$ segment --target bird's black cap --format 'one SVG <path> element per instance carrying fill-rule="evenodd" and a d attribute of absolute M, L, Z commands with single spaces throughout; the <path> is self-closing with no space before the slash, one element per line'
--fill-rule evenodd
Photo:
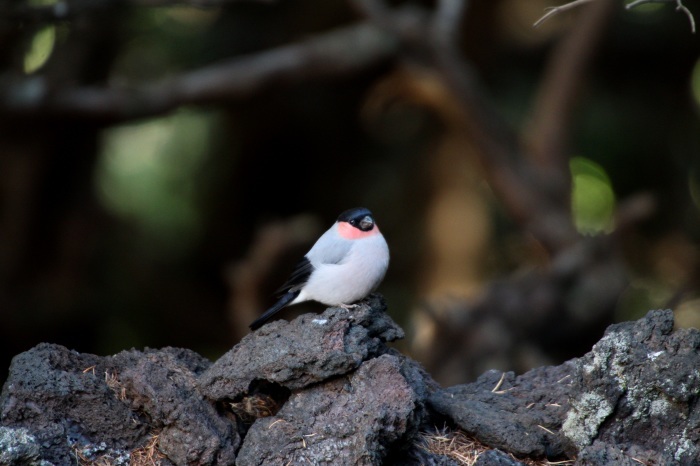
<path fill-rule="evenodd" d="M 366 208 L 362 207 L 358 207 L 356 208 L 348 209 L 339 215 L 337 221 L 351 222 L 353 220 L 358 220 L 363 218 L 368 215 L 373 217 L 371 211 Z"/>
<path fill-rule="evenodd" d="M 375 222 L 371 212 L 365 208 L 361 207 L 350 209 L 340 214 L 338 218 L 338 222 L 347 222 L 354 227 L 362 231 L 369 231 L 373 229 L 375 225 Z"/>

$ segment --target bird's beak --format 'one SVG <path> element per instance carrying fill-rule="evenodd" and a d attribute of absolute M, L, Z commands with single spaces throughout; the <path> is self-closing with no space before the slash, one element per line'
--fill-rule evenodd
<path fill-rule="evenodd" d="M 373 219 L 369 216 L 365 216 L 360 222 L 360 226 L 361 230 L 365 231 L 369 231 L 374 225 Z"/>

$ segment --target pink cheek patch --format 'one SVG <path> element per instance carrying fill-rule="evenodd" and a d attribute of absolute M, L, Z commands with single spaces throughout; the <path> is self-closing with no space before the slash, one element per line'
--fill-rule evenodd
<path fill-rule="evenodd" d="M 354 227 L 347 222 L 338 222 L 338 233 L 342 238 L 352 240 L 364 238 L 378 234 L 379 230 L 375 223 L 374 227 L 370 230 L 365 232 L 358 229 Z"/>

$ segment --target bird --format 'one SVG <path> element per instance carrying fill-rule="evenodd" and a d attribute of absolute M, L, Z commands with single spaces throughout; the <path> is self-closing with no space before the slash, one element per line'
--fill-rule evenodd
<path fill-rule="evenodd" d="M 389 263 L 389 250 L 387 242 L 380 231 L 370 210 L 363 207 L 355 207 L 341 213 L 334 224 L 320 237 L 306 254 L 296 265 L 287 281 L 277 290 L 278 300 L 249 326 L 254 331 L 263 325 L 280 310 L 288 306 L 307 301 L 315 301 L 330 306 L 352 307 L 354 303 L 364 298 L 377 288 L 385 276 Z"/>

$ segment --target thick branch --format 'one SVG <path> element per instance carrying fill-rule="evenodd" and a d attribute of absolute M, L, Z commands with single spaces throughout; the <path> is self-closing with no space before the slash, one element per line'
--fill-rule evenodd
<path fill-rule="evenodd" d="M 459 31 L 465 17 L 469 4 L 469 0 L 441 0 L 438 4 L 438 8 L 434 16 L 433 23 L 433 28 L 435 36 L 442 39 L 446 43 L 453 43 L 458 40 Z"/>
<path fill-rule="evenodd" d="M 69 0 L 61 0 L 48 5 L 30 5 L 25 2 L 16 4 L 6 2 L 0 5 L 0 18 L 12 21 L 52 22 L 64 20 L 95 11 L 122 5 L 127 5 L 151 7 L 188 6 L 198 8 L 212 8 L 219 7 L 234 3 L 273 3 L 278 0 Z"/>
<path fill-rule="evenodd" d="M 551 195 L 568 205 L 570 189 L 567 146 L 574 108 L 579 99 L 580 91 L 585 82 L 586 74 L 605 29 L 607 22 L 612 16 L 615 6 L 614 0 L 604 0 L 593 5 L 554 51 L 549 61 L 536 98 L 530 127 L 525 137 L 530 141 L 528 155 L 544 174 L 553 191 Z"/>
<path fill-rule="evenodd" d="M 407 48 L 418 51 L 420 55 L 430 57 L 431 64 L 454 96 L 463 112 L 465 122 L 470 135 L 477 149 L 478 161 L 482 166 L 491 186 L 513 219 L 542 242 L 551 251 L 558 250 L 575 239 L 575 230 L 571 224 L 568 210 L 562 210 L 550 200 L 540 181 L 544 178 L 522 153 L 523 149 L 517 135 L 487 99 L 478 82 L 478 77 L 458 46 L 458 33 L 468 2 L 458 2 L 454 0 L 440 0 L 435 14 L 429 15 L 421 11 L 388 8 L 381 0 L 353 0 L 359 9 L 377 24 L 398 35 Z M 414 21 L 409 19 L 413 13 Z"/>
<path fill-rule="evenodd" d="M 159 82 L 131 89 L 103 87 L 86 87 L 51 89 L 42 77 L 22 78 L 5 86 L 0 98 L 0 112 L 6 115 L 35 115 L 43 113 L 65 116 L 87 116 L 110 120 L 124 120 L 161 114 L 187 104 L 209 104 L 224 100 L 238 99 L 250 96 L 271 87 L 310 79 L 346 76 L 392 57 L 396 53 L 397 40 L 371 25 L 363 23 L 330 32 L 299 43 L 285 46 L 206 67 Z"/>
<path fill-rule="evenodd" d="M 478 148 L 477 155 L 491 185 L 515 221 L 528 228 L 542 205 L 537 195 L 537 188 L 528 183 L 532 176 L 527 167 L 522 164 L 516 135 L 484 97 L 484 93 L 480 90 L 476 74 L 470 65 L 463 60 L 459 51 L 451 46 L 439 45 L 442 41 L 435 44 L 433 54 L 439 72 L 464 111 L 465 120 L 471 137 Z M 549 244 L 549 240 L 544 241 Z"/>

